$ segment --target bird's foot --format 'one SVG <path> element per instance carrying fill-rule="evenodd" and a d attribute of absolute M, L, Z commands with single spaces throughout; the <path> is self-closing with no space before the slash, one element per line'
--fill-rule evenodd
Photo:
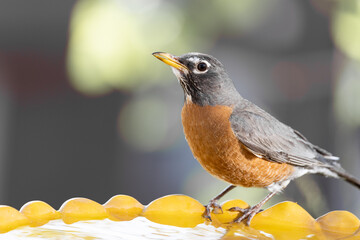
<path fill-rule="evenodd" d="M 239 212 L 239 216 L 234 219 L 232 223 L 239 223 L 245 220 L 246 219 L 245 225 L 249 226 L 252 219 L 257 213 L 262 211 L 261 209 L 261 205 L 254 205 L 253 207 L 245 208 L 233 207 L 227 210 L 234 212 Z"/>
<path fill-rule="evenodd" d="M 216 199 L 211 199 L 208 204 L 204 206 L 205 208 L 205 212 L 203 213 L 203 217 L 208 220 L 211 221 L 212 221 L 211 216 L 210 217 L 211 212 L 216 213 L 214 214 L 223 213 L 223 211 L 221 207 Z"/>

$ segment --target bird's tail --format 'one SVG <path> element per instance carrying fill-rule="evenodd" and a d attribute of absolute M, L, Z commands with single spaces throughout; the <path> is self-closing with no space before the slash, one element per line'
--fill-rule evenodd
<path fill-rule="evenodd" d="M 332 171 L 336 173 L 339 177 L 343 178 L 344 180 L 360 189 L 360 179 L 357 178 L 346 172 L 344 169 L 340 168 L 331 168 Z"/>

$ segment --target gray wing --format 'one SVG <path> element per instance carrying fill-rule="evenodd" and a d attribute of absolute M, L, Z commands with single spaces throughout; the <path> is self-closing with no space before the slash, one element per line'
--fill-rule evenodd
<path fill-rule="evenodd" d="M 336 165 L 336 162 L 339 158 L 335 156 L 323 149 L 312 144 L 302 135 L 297 131 L 282 123 L 260 108 L 250 102 L 243 100 L 242 104 L 235 107 L 231 116 L 230 117 L 231 126 L 234 133 L 242 144 L 251 152 L 257 156 L 272 161 L 282 163 L 288 163 L 296 166 L 300 166 L 310 168 L 318 166 L 328 167 Z"/>

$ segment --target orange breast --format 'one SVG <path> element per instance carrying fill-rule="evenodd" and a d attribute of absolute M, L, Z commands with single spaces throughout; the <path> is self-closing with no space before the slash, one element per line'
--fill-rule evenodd
<path fill-rule="evenodd" d="M 182 110 L 182 120 L 185 136 L 190 147 L 195 157 L 206 170 L 214 176 L 232 184 L 248 187 L 265 187 L 275 182 L 285 179 L 293 172 L 293 166 L 286 164 L 281 164 L 268 161 L 257 157 L 247 150 L 236 137 L 232 131 L 229 119 L 233 108 L 225 106 L 200 106 L 188 101 L 184 106 Z"/>

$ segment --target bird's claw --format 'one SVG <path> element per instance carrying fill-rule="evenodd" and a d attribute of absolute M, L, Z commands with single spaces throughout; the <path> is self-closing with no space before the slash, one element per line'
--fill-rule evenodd
<path fill-rule="evenodd" d="M 227 210 L 233 212 L 237 212 L 246 213 L 244 212 L 248 211 L 249 208 L 243 208 L 237 207 L 233 207 Z"/>
<path fill-rule="evenodd" d="M 245 220 L 246 219 L 245 225 L 249 226 L 252 219 L 257 213 L 262 211 L 260 208 L 261 206 L 254 205 L 256 206 L 245 208 L 233 207 L 227 210 L 230 211 L 235 212 L 239 212 L 239 216 L 235 218 L 232 222 L 233 223 L 239 223 Z"/>
<path fill-rule="evenodd" d="M 213 199 L 214 200 L 210 200 L 208 204 L 203 207 L 205 207 L 205 211 L 203 215 L 203 217 L 209 221 L 212 221 L 211 216 L 210 217 L 211 213 L 212 212 L 216 214 L 223 213 L 223 211 L 220 205 L 219 203 L 218 205 L 218 201 Z"/>

